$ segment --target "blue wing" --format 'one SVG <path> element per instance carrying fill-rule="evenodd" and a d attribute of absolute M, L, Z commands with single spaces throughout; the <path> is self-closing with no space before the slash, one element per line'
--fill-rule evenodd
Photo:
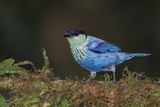
<path fill-rule="evenodd" d="M 96 53 L 100 53 L 113 52 L 117 52 L 121 51 L 121 49 L 115 45 L 107 42 L 101 39 L 95 38 L 97 37 L 89 36 L 88 37 L 87 46 L 89 50 L 95 52 Z"/>

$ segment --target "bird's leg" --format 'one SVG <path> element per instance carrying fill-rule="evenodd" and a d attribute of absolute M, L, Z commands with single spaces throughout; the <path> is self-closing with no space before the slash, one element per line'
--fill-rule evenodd
<path fill-rule="evenodd" d="M 91 70 L 90 77 L 90 78 L 94 79 L 96 76 L 96 72 L 92 71 Z"/>
<path fill-rule="evenodd" d="M 113 75 L 113 83 L 115 83 L 116 82 L 115 71 L 112 71 Z"/>
<path fill-rule="evenodd" d="M 111 68 L 111 70 L 113 74 L 113 80 L 112 80 L 114 84 L 116 81 L 115 70 L 116 70 L 115 67 L 115 65 L 112 65 Z"/>
<path fill-rule="evenodd" d="M 95 78 L 96 76 L 96 72 L 95 71 L 91 71 L 90 73 L 90 77 L 85 81 L 87 82 L 91 81 L 90 80 Z"/>

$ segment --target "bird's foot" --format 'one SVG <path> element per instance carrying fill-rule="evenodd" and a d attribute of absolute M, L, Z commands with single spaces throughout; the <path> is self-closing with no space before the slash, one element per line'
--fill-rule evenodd
<path fill-rule="evenodd" d="M 112 80 L 112 84 L 113 82 L 115 85 L 116 81 L 117 80 Z"/>
<path fill-rule="evenodd" d="M 89 82 L 95 78 L 90 77 L 84 82 Z"/>
<path fill-rule="evenodd" d="M 89 82 L 95 78 L 96 76 L 96 72 L 92 71 L 90 73 L 90 77 L 84 82 Z"/>

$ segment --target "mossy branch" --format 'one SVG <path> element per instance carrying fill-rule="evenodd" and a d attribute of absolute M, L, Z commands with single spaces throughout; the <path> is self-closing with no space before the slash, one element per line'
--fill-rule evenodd
<path fill-rule="evenodd" d="M 160 107 L 160 81 L 154 81 L 147 77 L 142 73 L 130 72 L 126 67 L 122 74 L 122 78 L 115 84 L 111 83 L 111 78 L 108 74 L 104 76 L 104 80 L 98 81 L 94 80 L 87 82 L 79 80 L 73 80 L 69 79 L 63 80 L 59 79 L 53 80 L 53 75 L 50 79 L 50 75 L 52 75 L 52 72 L 49 67 L 49 62 L 48 57 L 45 50 L 43 49 L 44 64 L 41 70 L 37 70 L 32 62 L 26 61 L 15 63 L 14 59 L 10 58 L 0 62 L 0 89 L 7 89 L 11 90 L 10 94 L 12 95 L 7 99 L 7 103 L 12 107 L 78 107 L 82 106 L 93 107 L 112 107 L 116 106 L 123 107 L 125 106 L 130 107 L 138 106 L 139 107 Z M 32 72 L 20 66 L 29 64 L 33 66 Z M 0 96 L 0 102 L 5 103 L 5 99 Z M 22 76 L 27 76 L 27 78 Z"/>

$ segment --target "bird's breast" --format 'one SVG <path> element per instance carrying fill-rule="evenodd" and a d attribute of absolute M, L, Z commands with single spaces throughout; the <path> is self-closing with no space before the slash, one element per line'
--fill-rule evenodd
<path fill-rule="evenodd" d="M 75 48 L 77 49 L 73 49 L 72 52 L 73 56 L 77 63 L 81 65 L 81 67 L 82 67 L 89 70 L 93 70 L 98 71 L 96 70 L 100 68 L 97 67 L 97 63 L 95 61 L 96 58 L 94 54 L 90 53 L 91 52 L 84 48 Z M 98 66 L 100 67 L 99 64 Z"/>
<path fill-rule="evenodd" d="M 79 64 L 83 62 L 84 61 L 86 56 L 87 56 L 87 54 L 85 50 L 81 48 L 74 48 L 76 49 L 72 49 L 72 52 L 73 56 L 75 59 Z"/>

